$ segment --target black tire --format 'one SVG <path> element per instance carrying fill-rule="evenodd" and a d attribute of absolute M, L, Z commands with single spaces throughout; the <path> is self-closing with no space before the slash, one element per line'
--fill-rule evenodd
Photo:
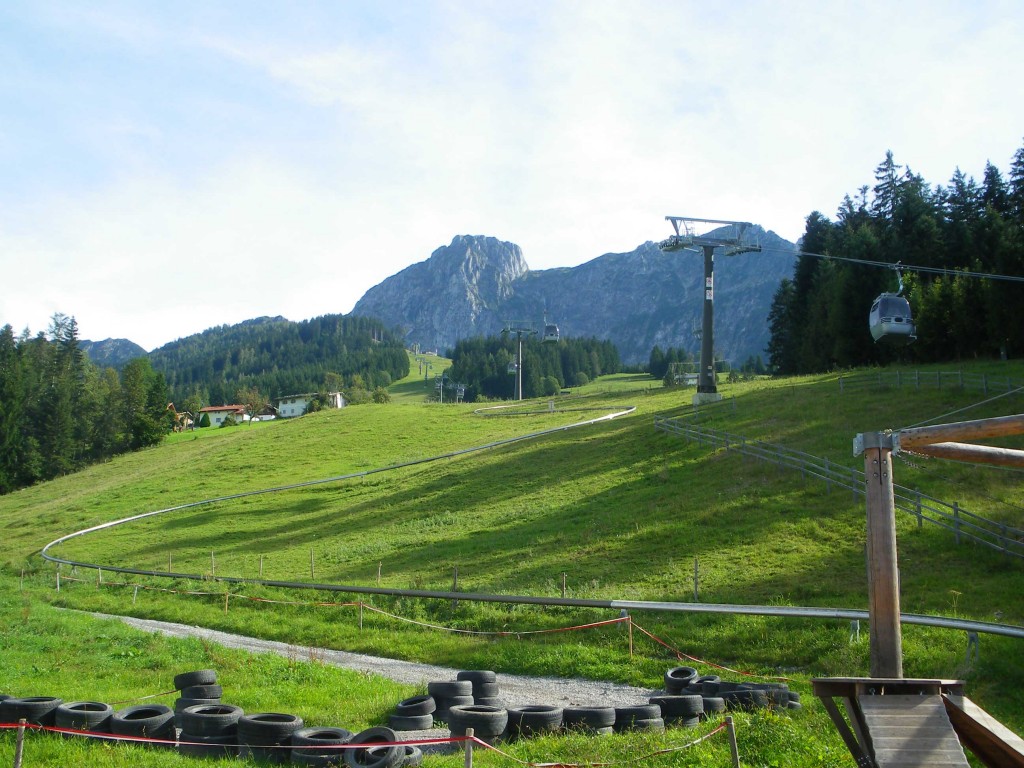
<path fill-rule="evenodd" d="M 473 689 L 472 683 L 467 680 L 457 680 L 455 681 L 439 681 L 429 682 L 427 687 L 428 693 L 436 699 L 442 698 L 449 699 L 456 697 L 472 697 Z"/>
<path fill-rule="evenodd" d="M 190 734 L 182 730 L 178 745 L 178 750 L 180 754 L 192 757 L 213 758 L 232 756 L 236 754 L 236 742 L 237 738 L 234 734 L 217 736 Z"/>
<path fill-rule="evenodd" d="M 793 690 L 788 690 L 788 698 L 790 703 L 797 702 L 795 703 L 800 703 L 800 693 Z"/>
<path fill-rule="evenodd" d="M 25 719 L 27 723 L 42 726 L 53 726 L 55 721 L 56 709 L 63 703 L 62 699 L 54 697 L 10 697 L 0 702 L 0 722 L 9 723 L 18 723 L 20 719 Z"/>
<path fill-rule="evenodd" d="M 789 702 L 789 691 L 787 683 L 753 683 L 747 685 L 750 689 L 766 691 L 770 700 L 769 705 L 778 708 L 785 708 Z"/>
<path fill-rule="evenodd" d="M 291 737 L 291 762 L 296 765 L 315 766 L 340 766 L 344 764 L 343 750 L 336 748 L 349 743 L 353 736 L 352 732 L 344 728 L 326 727 L 307 727 L 294 732 Z"/>
<path fill-rule="evenodd" d="M 237 733 L 238 720 L 244 713 L 241 707 L 221 703 L 213 705 L 199 705 L 186 707 L 179 712 L 180 728 L 189 734 L 201 736 L 221 736 Z"/>
<path fill-rule="evenodd" d="M 510 738 L 522 737 L 557 731 L 561 728 L 563 711 L 560 707 L 545 705 L 529 705 L 508 710 L 508 734 Z"/>
<path fill-rule="evenodd" d="M 397 742 L 397 736 L 392 729 L 384 727 L 372 727 L 356 734 L 349 743 L 359 745 L 364 748 L 344 750 L 344 762 L 350 768 L 397 768 L 405 758 L 405 751 L 403 746 L 395 745 L 379 751 L 370 752 L 371 745 Z"/>
<path fill-rule="evenodd" d="M 480 684 L 496 684 L 497 679 L 495 671 L 487 670 L 465 670 L 457 673 L 456 679 L 460 681 L 470 681 L 474 689 Z"/>
<path fill-rule="evenodd" d="M 422 765 L 423 759 L 423 754 L 421 749 L 414 745 L 405 745 L 404 768 L 418 768 Z"/>
<path fill-rule="evenodd" d="M 455 706 L 468 706 L 476 703 L 472 696 L 457 696 L 446 698 L 436 698 L 437 708 L 433 714 L 435 720 L 447 721 L 448 714 L 450 709 Z"/>
<path fill-rule="evenodd" d="M 113 709 L 109 704 L 98 702 L 84 701 L 82 702 L 63 703 L 56 708 L 54 715 L 54 726 L 61 728 L 100 733 L 110 733 L 110 721 L 114 713 Z"/>
<path fill-rule="evenodd" d="M 498 736 L 504 732 L 509 722 L 509 712 L 504 709 L 475 704 L 452 707 L 449 713 L 448 725 L 453 736 L 464 736 L 468 728 L 473 728 L 475 735 L 485 740 Z"/>
<path fill-rule="evenodd" d="M 432 728 L 434 719 L 432 714 L 403 716 L 403 715 L 393 714 L 389 716 L 389 727 L 396 731 L 409 731 L 428 730 Z"/>
<path fill-rule="evenodd" d="M 482 698 L 493 698 L 500 695 L 500 689 L 497 683 L 474 683 L 473 688 L 473 696 L 476 701 Z"/>
<path fill-rule="evenodd" d="M 209 685 L 217 683 L 217 675 L 215 670 L 209 669 L 204 670 L 199 670 L 177 674 L 174 678 L 174 688 L 179 691 L 185 688 L 201 685 Z"/>
<path fill-rule="evenodd" d="M 665 726 L 671 726 L 677 728 L 694 728 L 698 726 L 701 720 L 701 717 L 694 717 L 690 718 L 678 718 L 671 720 L 665 719 L 664 722 Z"/>
<path fill-rule="evenodd" d="M 567 707 L 563 709 L 562 729 L 583 731 L 589 733 L 595 733 L 603 728 L 612 728 L 615 721 L 615 707 L 579 707 Z"/>
<path fill-rule="evenodd" d="M 181 698 L 204 699 L 220 699 L 223 695 L 223 687 L 214 683 L 209 685 L 202 685 L 190 686 L 181 690 Z"/>
<path fill-rule="evenodd" d="M 700 693 L 704 696 L 713 696 L 717 695 L 721 681 L 720 676 L 711 674 L 698 677 L 691 685 L 694 686 L 700 686 L 701 690 Z"/>
<path fill-rule="evenodd" d="M 436 702 L 432 696 L 428 694 L 408 698 L 400 702 L 395 709 L 395 713 L 402 716 L 415 716 L 431 714 L 437 709 Z"/>
<path fill-rule="evenodd" d="M 665 690 L 670 694 L 676 694 L 697 679 L 698 675 L 698 671 L 691 667 L 681 666 L 669 669 L 664 674 Z"/>
<path fill-rule="evenodd" d="M 112 733 L 117 735 L 173 741 L 175 739 L 174 712 L 168 706 L 157 704 L 130 706 L 114 713 L 110 721 L 110 728 Z"/>
<path fill-rule="evenodd" d="M 663 719 L 659 717 L 655 718 L 634 719 L 624 722 L 621 726 L 618 722 L 613 728 L 615 732 L 634 732 L 638 731 L 659 732 L 664 732 L 665 728 L 665 723 Z"/>
<path fill-rule="evenodd" d="M 201 699 L 181 697 L 174 701 L 174 709 L 179 712 L 191 706 L 216 706 L 223 703 L 220 698 L 212 699 Z"/>
<path fill-rule="evenodd" d="M 743 688 L 724 692 L 722 695 L 728 709 L 745 709 L 749 710 L 767 708 L 771 700 L 767 691 L 756 689 Z"/>
<path fill-rule="evenodd" d="M 802 704 L 798 701 L 790 701 L 786 708 L 789 710 L 798 710 L 802 709 Z"/>
<path fill-rule="evenodd" d="M 676 696 L 658 696 L 650 698 L 650 703 L 659 707 L 663 719 L 668 723 L 680 719 L 698 718 L 703 712 L 703 698 L 699 695 L 680 695 Z"/>
<path fill-rule="evenodd" d="M 615 720 L 614 725 L 616 732 L 626 728 L 634 721 L 638 720 L 661 719 L 661 713 L 660 706 L 650 704 L 648 705 L 639 705 L 615 707 Z"/>
<path fill-rule="evenodd" d="M 703 716 L 705 719 L 712 714 L 718 714 L 726 711 L 726 703 L 724 699 L 720 697 L 703 697 L 703 704 L 704 712 Z"/>
<path fill-rule="evenodd" d="M 263 739 L 269 741 L 278 741 L 290 737 L 294 732 L 304 728 L 303 719 L 297 715 L 280 713 L 258 713 L 249 715 L 243 714 L 238 718 L 237 727 L 240 740 L 247 738 Z"/>
<path fill-rule="evenodd" d="M 504 700 L 499 697 L 474 697 L 474 704 L 499 708 L 507 708 Z"/>

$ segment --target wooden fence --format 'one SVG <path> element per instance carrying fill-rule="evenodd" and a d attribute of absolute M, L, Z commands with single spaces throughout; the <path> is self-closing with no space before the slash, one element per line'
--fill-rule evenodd
<path fill-rule="evenodd" d="M 674 434 L 699 445 L 740 453 L 783 467 L 800 471 L 804 476 L 824 481 L 830 493 L 833 486 L 850 491 L 855 498 L 865 494 L 865 480 L 863 470 L 848 467 L 829 460 L 785 447 L 706 427 L 683 418 L 668 418 L 655 416 L 655 430 Z M 958 544 L 968 540 L 1000 552 L 1009 557 L 1024 559 L 1024 530 L 991 520 L 963 509 L 958 502 L 948 503 L 913 489 L 894 484 L 894 499 L 896 508 L 915 516 L 919 528 L 926 522 L 950 531 Z"/>

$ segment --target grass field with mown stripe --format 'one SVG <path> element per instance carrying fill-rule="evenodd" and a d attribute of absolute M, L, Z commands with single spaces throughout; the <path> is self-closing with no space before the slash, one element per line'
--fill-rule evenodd
<path fill-rule="evenodd" d="M 701 602 L 866 607 L 863 500 L 792 472 L 738 454 L 701 447 L 653 429 L 654 415 L 688 415 L 691 390 L 664 389 L 646 377 L 618 376 L 589 385 L 548 413 L 548 401 L 524 404 L 519 415 L 482 416 L 476 406 L 406 402 L 322 412 L 301 419 L 174 435 L 166 444 L 0 499 L 5 623 L 49 618 L 55 605 L 183 621 L 276 639 L 472 668 L 589 677 L 653 686 L 675 661 L 665 649 L 636 637 L 632 657 L 622 627 L 531 638 L 454 636 L 366 614 L 361 631 L 354 609 L 267 605 L 234 598 L 225 614 L 222 586 L 210 581 L 174 582 L 175 589 L 214 592 L 206 598 L 156 592 L 164 581 L 108 576 L 105 580 L 144 586 L 133 602 L 132 586 L 96 585 L 94 572 L 54 590 L 54 569 L 34 555 L 43 544 L 61 534 L 135 513 L 208 498 L 388 466 L 573 422 L 595 413 L 568 409 L 638 407 L 631 416 L 472 454 L 334 483 L 227 501 L 160 516 L 67 542 L 57 555 L 125 567 L 164 569 L 210 575 L 257 577 L 262 559 L 265 578 L 309 581 L 312 549 L 316 582 L 377 585 L 429 589 L 450 589 L 456 567 L 461 591 L 559 596 L 564 573 L 567 596 L 691 601 L 696 557 Z M 834 375 L 721 385 L 724 402 L 699 414 L 708 426 L 819 455 L 844 466 L 864 468 L 850 448 L 854 434 L 914 424 L 985 400 L 981 393 L 953 388 L 840 392 Z M 867 626 L 853 643 L 848 622 L 653 613 L 632 618 L 687 654 L 745 671 L 788 676 L 808 696 L 810 676 L 868 674 Z M 950 534 L 897 513 L 903 610 L 1024 624 L 1023 567 L 981 547 L 955 544 Z M 982 635 L 979 660 L 967 668 L 963 633 L 905 626 L 905 675 L 967 678 L 969 695 L 1017 731 L 1023 728 L 1021 642 Z M 896 481 L 1014 526 L 1024 527 L 1024 495 L 1018 472 L 915 459 L 894 465 Z M 592 611 L 374 597 L 372 603 L 395 613 L 452 627 L 499 631 L 553 628 L 610 616 Z M 843 748 L 821 709 L 810 702 L 793 721 L 744 724 L 763 733 L 764 764 L 843 765 Z M 1021 412 L 1019 395 L 956 414 L 949 421 Z M 249 586 L 231 589 L 251 597 L 338 601 L 349 598 L 320 592 L 285 597 L 279 590 Z M 16 676 L 0 673 L 0 691 L 44 683 L 46 677 L 20 665 Z M 978 368 L 1021 379 L 1021 365 L 990 364 Z M 790 746 L 774 744 L 768 732 L 797 732 Z"/>

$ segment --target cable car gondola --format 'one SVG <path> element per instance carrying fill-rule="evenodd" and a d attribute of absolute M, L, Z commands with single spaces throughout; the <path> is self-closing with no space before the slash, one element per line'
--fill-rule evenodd
<path fill-rule="evenodd" d="M 894 268 L 899 279 L 899 289 L 896 293 L 884 292 L 877 297 L 873 303 L 869 315 L 869 326 L 874 341 L 894 346 L 906 346 L 916 341 L 916 327 L 913 321 L 912 311 L 908 300 L 900 295 L 903 289 L 902 277 L 898 263 Z"/>
<path fill-rule="evenodd" d="M 547 344 L 556 343 L 559 341 L 559 330 L 557 325 L 550 323 L 545 323 L 542 342 Z"/>

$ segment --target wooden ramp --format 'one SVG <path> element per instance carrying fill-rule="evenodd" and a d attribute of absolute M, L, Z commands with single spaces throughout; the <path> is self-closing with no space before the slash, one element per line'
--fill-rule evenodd
<path fill-rule="evenodd" d="M 987 766 L 994 768 L 1024 768 L 1024 740 L 1011 731 L 966 697 L 953 694 L 945 694 L 943 700 L 950 720 L 959 737 L 962 744 Z"/>
<path fill-rule="evenodd" d="M 922 766 L 937 768 L 970 768 L 966 756 L 948 717 L 942 697 L 938 695 L 912 695 L 889 694 L 857 697 L 866 732 L 871 745 L 875 764 L 880 768 L 916 768 Z"/>

